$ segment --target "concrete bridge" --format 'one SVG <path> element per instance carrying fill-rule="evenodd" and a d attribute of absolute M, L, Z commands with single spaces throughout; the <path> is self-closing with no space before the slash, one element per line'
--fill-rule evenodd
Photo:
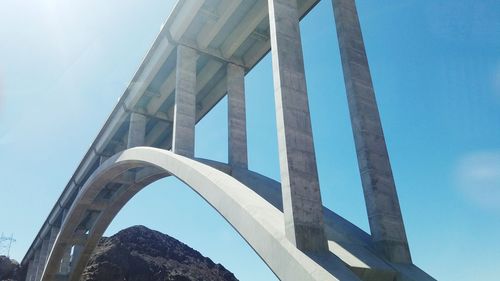
<path fill-rule="evenodd" d="M 192 188 L 225 218 L 281 280 L 366 280 L 389 281 L 396 280 L 421 281 L 434 279 L 418 268 L 412 262 L 375 98 L 354 0 L 332 0 L 356 149 L 370 227 L 369 235 L 322 205 L 311 126 L 299 26 L 300 21 L 320 0 L 179 0 L 133 79 L 55 204 L 21 263 L 28 267 L 26 281 L 78 280 L 97 242 L 120 209 L 138 192 L 150 183 L 164 177 L 174 176 Z M 270 50 L 272 55 L 281 178 L 280 183 L 248 170 L 247 157 L 244 77 Z M 226 94 L 228 99 L 229 160 L 225 163 L 196 158 L 194 154 L 194 127 Z"/>

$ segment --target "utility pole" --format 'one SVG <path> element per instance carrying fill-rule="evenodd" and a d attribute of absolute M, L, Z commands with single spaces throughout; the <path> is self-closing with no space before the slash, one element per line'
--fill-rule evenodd
<path fill-rule="evenodd" d="M 13 242 L 17 242 L 16 241 L 13 237 L 13 235 L 12 233 L 10 237 L 4 235 L 3 231 L 0 236 L 0 254 L 4 251 L 6 252 L 6 256 L 9 257 L 10 257 L 10 250 Z"/>

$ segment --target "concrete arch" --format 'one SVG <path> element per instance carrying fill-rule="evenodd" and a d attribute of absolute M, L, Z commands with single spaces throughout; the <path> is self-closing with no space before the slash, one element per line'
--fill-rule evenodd
<path fill-rule="evenodd" d="M 307 255 L 296 248 L 286 239 L 282 212 L 245 185 L 228 174 L 195 160 L 181 156 L 165 150 L 147 147 L 137 147 L 122 152 L 110 158 L 95 171 L 82 188 L 70 209 L 53 246 L 45 267 L 42 280 L 78 280 L 97 242 L 120 209 L 139 191 L 148 184 L 168 175 L 173 175 L 188 185 L 220 213 L 249 244 L 277 276 L 282 280 L 360 280 L 331 252 L 312 255 Z M 58 275 L 59 266 L 65 250 L 73 245 L 78 240 L 83 246 L 83 250 L 73 265 L 69 276 Z M 122 182 L 127 178 L 131 183 L 119 189 L 108 199 L 102 195 L 107 185 L 118 180 Z"/>

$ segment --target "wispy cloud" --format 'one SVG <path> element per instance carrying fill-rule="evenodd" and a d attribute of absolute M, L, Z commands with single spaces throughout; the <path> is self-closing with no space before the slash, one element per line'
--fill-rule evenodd
<path fill-rule="evenodd" d="M 494 151 L 487 151 L 475 152 L 464 155 L 459 161 L 456 168 L 456 178 L 457 186 L 468 201 L 480 207 L 486 209 L 500 211 L 500 150 L 496 150 Z"/>

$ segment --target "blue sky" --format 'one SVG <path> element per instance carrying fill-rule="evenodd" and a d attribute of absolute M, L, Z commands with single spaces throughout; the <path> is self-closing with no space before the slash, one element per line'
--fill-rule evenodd
<path fill-rule="evenodd" d="M 374 1 L 357 0 L 358 8 L 378 102 L 414 262 L 440 281 L 471 280 L 496 280 L 500 261 L 500 144 L 500 4 L 495 0 Z M 173 6 L 174 1 L 90 0 L 2 0 L 0 4 L 0 181 L 0 232 L 13 233 L 17 240 L 12 249 L 12 257 L 20 260 L 81 159 L 135 72 Z M 323 0 L 301 24 L 307 80 L 320 179 L 324 204 L 364 229 L 368 227 L 357 166 L 330 0 Z M 175 179 L 165 179 L 151 185 L 136 196 L 119 214 L 107 231 L 107 236 L 131 225 L 141 224 L 174 236 L 233 271 L 240 280 L 277 280 L 272 273 L 251 249 L 225 221 L 192 191 Z M 271 64 L 269 55 L 246 77 L 248 131 L 250 168 L 275 179 L 279 178 Z M 225 98 L 196 128 L 196 156 L 224 161 L 227 159 L 227 137 L 226 102 Z"/>

